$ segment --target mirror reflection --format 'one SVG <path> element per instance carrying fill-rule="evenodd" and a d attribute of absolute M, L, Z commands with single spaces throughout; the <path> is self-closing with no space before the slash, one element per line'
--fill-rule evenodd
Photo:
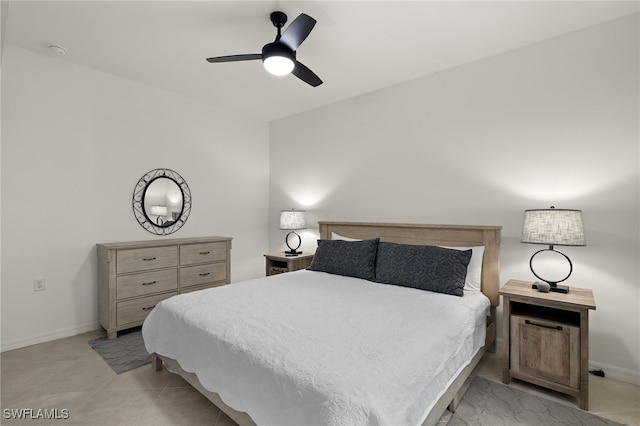
<path fill-rule="evenodd" d="M 169 178 L 165 177 L 158 177 L 148 184 L 144 197 L 144 210 L 148 219 L 158 226 L 167 227 L 172 225 L 181 217 L 183 206 L 183 198 L 182 191 L 176 182 Z"/>

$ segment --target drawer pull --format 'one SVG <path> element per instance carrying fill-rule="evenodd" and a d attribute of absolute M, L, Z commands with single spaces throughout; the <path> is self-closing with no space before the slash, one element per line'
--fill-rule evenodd
<path fill-rule="evenodd" d="M 535 323 L 529 320 L 525 320 L 525 324 L 530 325 L 546 328 L 553 329 L 557 329 L 555 330 L 562 331 L 563 329 L 563 327 L 558 325 L 559 326 L 554 326 L 550 325 Z"/>
<path fill-rule="evenodd" d="M 155 284 L 157 281 L 154 280 L 154 281 L 142 283 L 141 285 L 146 286 Z"/>
<path fill-rule="evenodd" d="M 151 261 L 156 260 L 156 257 L 151 257 L 153 258 L 144 258 L 141 260 L 146 261 Z"/>
<path fill-rule="evenodd" d="M 156 305 L 154 305 L 150 307 L 143 307 L 142 309 L 143 311 L 152 310 L 154 308 L 155 308 Z"/>
<path fill-rule="evenodd" d="M 205 255 L 210 254 L 210 251 L 206 251 L 205 252 L 201 252 L 198 254 L 202 255 Z"/>
<path fill-rule="evenodd" d="M 205 272 L 207 273 L 200 273 L 199 276 L 206 276 L 210 275 L 210 272 Z"/>

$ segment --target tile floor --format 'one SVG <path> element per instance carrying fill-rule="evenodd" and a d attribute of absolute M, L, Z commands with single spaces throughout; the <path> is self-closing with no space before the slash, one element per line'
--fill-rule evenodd
<path fill-rule="evenodd" d="M 0 358 L 1 368 L 0 378 L 1 386 L 0 403 L 2 410 L 0 423 L 10 425 L 157 425 L 187 425 L 232 426 L 236 424 L 181 378 L 166 371 L 154 372 L 149 365 L 117 376 L 111 369 L 86 342 L 105 334 L 97 331 L 2 353 Z M 609 379 L 590 376 L 590 405 L 593 413 L 624 424 L 640 426 L 640 387 Z M 68 419 L 48 420 L 39 419 L 27 420 L 5 419 L 5 409 L 32 408 L 35 417 L 37 409 L 57 409 L 58 418 L 68 413 Z M 487 354 L 473 373 L 496 381 L 501 381 L 501 359 L 499 353 Z M 568 404 L 576 402 L 569 397 L 521 382 L 513 381 L 511 385 Z M 444 425 L 450 416 L 445 415 L 440 423 Z"/>

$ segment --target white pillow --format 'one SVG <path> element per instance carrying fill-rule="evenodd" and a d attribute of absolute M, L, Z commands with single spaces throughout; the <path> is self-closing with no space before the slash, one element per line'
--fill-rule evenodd
<path fill-rule="evenodd" d="M 464 290 L 470 290 L 481 291 L 481 277 L 484 246 L 464 247 L 458 247 L 440 246 L 446 248 L 460 250 L 472 250 L 472 255 L 469 263 L 467 267 L 467 274 L 465 280 Z"/>
<path fill-rule="evenodd" d="M 335 240 L 352 241 L 363 241 L 360 239 L 356 239 L 348 237 L 343 236 L 334 232 L 332 232 L 331 235 L 331 240 Z"/>

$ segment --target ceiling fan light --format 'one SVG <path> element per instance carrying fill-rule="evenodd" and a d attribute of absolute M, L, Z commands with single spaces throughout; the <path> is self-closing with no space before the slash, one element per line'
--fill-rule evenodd
<path fill-rule="evenodd" d="M 295 63 L 295 52 L 282 43 L 276 42 L 267 44 L 263 47 L 262 54 L 263 64 L 266 70 L 272 74 L 281 76 L 288 74 L 294 69 Z"/>
<path fill-rule="evenodd" d="M 288 74 L 293 70 L 294 66 L 294 62 L 289 58 L 285 56 L 272 56 L 264 59 L 263 64 L 266 70 L 272 74 L 280 76 Z"/>

